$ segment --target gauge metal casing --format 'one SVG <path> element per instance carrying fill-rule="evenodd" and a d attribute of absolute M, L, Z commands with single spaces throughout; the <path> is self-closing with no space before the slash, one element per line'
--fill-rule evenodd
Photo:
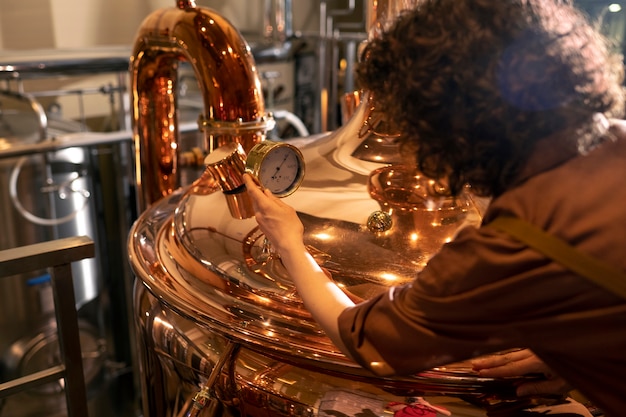
<path fill-rule="evenodd" d="M 252 175 L 259 184 L 264 188 L 269 190 L 278 197 L 285 197 L 296 191 L 300 185 L 304 177 L 305 169 L 304 157 L 299 149 L 293 145 L 285 142 L 276 142 L 267 140 L 257 144 L 248 152 L 245 169 L 246 173 Z"/>

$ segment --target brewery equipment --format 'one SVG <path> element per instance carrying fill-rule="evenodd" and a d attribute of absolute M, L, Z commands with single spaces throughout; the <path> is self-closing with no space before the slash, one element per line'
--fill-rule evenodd
<path fill-rule="evenodd" d="M 350 361 L 329 341 L 304 308 L 285 268 L 257 227 L 240 180 L 244 167 L 234 154 L 249 158 L 272 125 L 272 117 L 266 113 L 253 60 L 247 44 L 235 28 L 217 13 L 187 0 L 149 15 L 139 29 L 131 60 L 133 131 L 136 146 L 140 217 L 130 231 L 128 245 L 131 266 L 136 276 L 134 307 L 139 349 L 144 413 L 151 416 L 216 415 L 279 416 L 382 415 L 388 405 L 419 401 L 418 396 L 453 396 L 478 399 L 486 393 L 504 395 L 512 393 L 510 384 L 475 376 L 465 364 L 453 364 L 404 378 L 377 378 Z M 384 116 L 366 93 L 349 121 L 338 130 L 291 142 L 300 148 L 305 174 L 296 191 L 283 198 L 296 209 L 305 227 L 305 242 L 316 260 L 353 299 L 367 299 L 394 285 L 410 281 L 429 259 L 459 228 L 480 222 L 480 208 L 469 193 L 454 199 L 439 196 L 435 183 L 404 164 L 391 131 L 385 129 Z M 176 72 L 181 61 L 192 63 L 204 100 L 204 113 L 198 117 L 205 148 L 196 160 L 207 164 L 206 170 L 191 185 L 181 186 L 178 171 Z M 376 23 L 408 2 L 371 2 Z"/>
<path fill-rule="evenodd" d="M 83 235 L 91 237 L 95 244 L 95 257 L 72 264 L 75 304 L 78 314 L 85 384 L 88 388 L 90 416 L 123 415 L 135 408 L 131 328 L 128 324 L 130 312 L 131 277 L 123 244 L 127 231 L 135 217 L 135 207 L 127 201 L 132 200 L 130 155 L 131 135 L 124 126 L 125 112 L 123 95 L 127 90 L 128 49 L 111 49 L 106 50 L 5 53 L 0 58 L 0 78 L 6 88 L 0 90 L 0 207 L 2 231 L 0 238 L 0 250 Z M 0 382 L 22 377 L 61 362 L 57 327 L 50 278 L 45 268 L 9 277 L 0 281 Z M 24 417 L 45 415 L 60 416 L 65 414 L 65 387 L 61 378 L 52 382 L 6 398 L 0 404 L 0 416 Z M 110 109 L 117 122 L 106 131 L 92 131 L 84 121 L 63 117 L 56 104 L 45 107 L 42 103 L 61 97 L 74 98 L 89 94 L 102 95 L 120 104 Z M 31 84 L 53 80 L 56 87 L 71 79 L 88 78 L 97 74 L 110 76 L 116 85 L 90 89 L 28 90 Z"/>

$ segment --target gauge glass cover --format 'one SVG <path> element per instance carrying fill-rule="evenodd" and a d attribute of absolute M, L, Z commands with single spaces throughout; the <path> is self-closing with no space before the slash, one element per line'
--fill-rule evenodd
<path fill-rule="evenodd" d="M 289 144 L 278 142 L 264 141 L 254 147 L 248 155 L 246 163 L 246 171 L 255 177 L 263 188 L 270 190 L 273 194 L 279 197 L 284 197 L 294 192 L 299 186 L 303 179 L 304 173 L 304 163 L 302 153 L 294 146 Z"/>
<path fill-rule="evenodd" d="M 283 146 L 273 148 L 266 156 L 263 161 L 259 171 L 258 178 L 262 185 L 273 193 L 279 195 L 289 191 L 298 179 L 300 171 L 300 161 L 297 155 L 292 148 Z"/>

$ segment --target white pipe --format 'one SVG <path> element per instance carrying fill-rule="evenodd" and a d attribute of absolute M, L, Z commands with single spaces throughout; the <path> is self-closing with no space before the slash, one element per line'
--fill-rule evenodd
<path fill-rule="evenodd" d="M 309 136 L 309 132 L 307 128 L 300 118 L 293 113 L 286 110 L 271 110 L 276 120 L 285 120 L 291 125 L 295 128 L 300 136 Z"/>

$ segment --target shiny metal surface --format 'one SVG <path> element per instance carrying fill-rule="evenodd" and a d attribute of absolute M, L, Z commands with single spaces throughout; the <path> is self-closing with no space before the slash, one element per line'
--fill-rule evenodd
<path fill-rule="evenodd" d="M 305 174 L 305 165 L 302 154 L 297 147 L 285 142 L 275 142 L 266 140 L 254 146 L 248 153 L 246 163 L 245 171 L 256 179 L 258 183 L 265 188 L 270 190 L 275 196 L 284 198 L 297 190 L 303 179 Z"/>
<path fill-rule="evenodd" d="M 123 243 L 136 213 L 130 206 L 132 170 L 128 163 L 131 152 L 131 134 L 129 130 L 87 132 L 86 118 L 72 120 L 63 115 L 60 105 L 45 106 L 46 100 L 36 101 L 40 97 L 75 97 L 79 102 L 85 94 L 104 94 L 110 98 L 111 122 L 101 126 L 105 130 L 125 127 L 125 117 L 115 115 L 124 112 L 126 100 L 114 100 L 116 93 L 126 91 L 129 53 L 128 48 L 92 48 L 88 51 L 0 51 L 0 78 L 9 78 L 3 85 L 11 90 L 0 92 L 1 114 L 0 145 L 0 206 L 2 233 L 0 237 L 0 250 L 79 235 L 91 236 L 96 246 L 96 257 L 72 263 L 74 301 L 78 310 L 85 382 L 89 392 L 88 406 L 90 416 L 127 415 L 136 407 L 134 395 L 132 329 L 130 325 L 132 278 Z M 51 278 L 46 269 L 42 269 L 10 277 L 1 281 L 0 327 L 0 383 L 11 377 L 23 377 L 42 364 L 52 365 L 61 363 L 58 343 L 49 320 L 55 314 Z M 0 414 L 21 417 L 64 414 L 64 382 L 54 378 L 54 383 L 0 401 Z M 89 75 L 111 72 L 117 81 L 116 88 L 62 88 L 72 75 L 91 82 Z M 26 79 L 50 78 L 52 82 L 57 76 L 56 91 L 36 89 L 40 82 L 22 83 Z M 25 105 L 19 105 L 8 96 L 21 97 Z"/>
<path fill-rule="evenodd" d="M 203 177 L 207 183 L 177 191 L 143 214 L 133 228 L 129 250 L 135 272 L 155 295 L 184 314 L 258 348 L 268 348 L 289 356 L 295 361 L 312 361 L 323 367 L 322 362 L 354 368 L 323 335 L 304 308 L 280 260 L 267 249 L 254 219 L 234 219 L 229 212 L 224 195 L 211 178 Z M 424 207 L 425 200 L 403 200 L 405 211 L 394 209 L 394 226 L 386 233 L 373 233 L 365 226 L 370 213 L 387 208 L 372 197 L 367 188 L 371 163 L 355 159 L 342 149 L 352 147 L 349 127 L 316 140 L 300 148 L 308 166 L 307 175 L 297 192 L 284 199 L 297 209 L 305 227 L 305 242 L 320 264 L 345 291 L 358 298 L 369 298 L 392 285 L 411 281 L 429 256 L 459 228 L 480 221 L 479 213 L 468 200 L 460 204 L 449 201 L 436 208 Z M 403 235 L 412 240 L 409 246 L 402 239 Z"/>
<path fill-rule="evenodd" d="M 327 338 L 304 307 L 281 261 L 258 229 L 255 219 L 235 214 L 230 206 L 230 190 L 243 172 L 229 172 L 242 164 L 226 164 L 228 169 L 209 169 L 190 186 L 175 188 L 176 145 L 173 141 L 175 102 L 167 89 L 160 90 L 134 66 L 134 97 L 140 161 L 138 179 L 142 185 L 144 202 L 150 204 L 131 228 L 128 244 L 129 260 L 136 276 L 135 307 L 141 357 L 144 414 L 152 416 L 204 415 L 289 416 L 323 416 L 342 411 L 342 404 L 358 399 L 374 403 L 382 412 L 385 403 L 416 395 L 447 395 L 470 396 L 487 392 L 502 395 L 511 394 L 511 382 L 476 377 L 468 364 L 456 364 L 404 378 L 377 378 L 348 359 Z M 296 141 L 306 164 L 306 176 L 297 191 L 283 199 L 296 209 L 305 227 L 305 244 L 330 277 L 355 300 L 371 298 L 393 285 L 409 282 L 437 250 L 461 228 L 481 222 L 480 209 L 468 194 L 452 200 L 433 193 L 435 185 L 402 163 L 391 132 L 367 128 L 375 118 L 377 128 L 385 121 L 365 96 L 349 121 L 336 131 Z M 151 29 L 154 21 L 167 22 L 166 28 L 175 28 L 174 17 L 185 23 L 192 14 L 201 23 L 211 14 L 215 33 L 235 33 L 228 23 L 209 12 L 182 1 L 183 9 L 157 11 L 146 20 L 148 29 L 140 29 L 134 59 L 151 55 L 149 73 L 171 76 L 175 40 L 163 38 L 172 31 Z M 207 115 L 238 114 L 241 97 L 247 97 L 256 82 L 247 82 L 251 61 L 225 60 L 217 75 L 205 74 L 217 89 L 206 92 Z M 222 167 L 220 153 L 211 157 L 217 145 L 238 142 L 247 153 L 251 143 L 264 139 L 262 130 L 248 137 L 220 129 L 206 142 L 210 160 Z M 224 70 L 241 90 L 238 95 L 230 91 L 216 98 L 223 75 Z M 264 117 L 261 99 L 246 109 L 251 124 Z M 228 55 L 220 46 L 204 42 L 202 55 Z M 166 104 L 160 109 L 146 111 L 147 91 L 162 95 L 150 101 Z M 383 217 L 383 228 L 367 227 L 372 215 Z M 223 114 L 212 106 L 219 101 Z M 154 44 L 173 46 L 151 49 Z M 205 57 L 191 62 L 203 64 Z"/>
<path fill-rule="evenodd" d="M 33 97 L 27 94 L 19 94 L 12 91 L 0 90 L 0 151 L 10 148 L 20 143 L 27 143 L 31 144 L 45 139 L 48 121 L 44 110 L 40 103 Z"/>
<path fill-rule="evenodd" d="M 367 15 L 369 34 L 368 32 L 369 37 L 377 36 L 377 32 L 387 26 L 392 22 L 394 17 L 400 14 L 404 10 L 414 7 L 418 4 L 419 0 L 368 0 Z"/>
<path fill-rule="evenodd" d="M 18 158 L 4 157 L 15 148 L 36 146 L 45 140 L 49 124 L 43 106 L 30 94 L 0 90 L 0 215 L 0 225 L 3 231 L 0 237 L 0 250 L 58 238 L 84 234 L 93 236 L 95 232 L 93 199 L 90 194 L 93 188 L 88 168 L 89 156 L 84 149 L 73 147 L 50 153 L 36 153 Z M 39 319 L 45 306 L 41 292 L 47 283 L 47 272 L 43 269 L 22 275 L 22 280 L 13 279 L 0 281 L 0 292 L 3 298 L 0 308 L 0 327 L 5 337 L 0 340 L 0 352 L 16 338 L 22 336 L 27 323 Z M 100 290 L 101 276 L 95 259 L 86 259 L 73 264 L 75 300 L 77 309 L 96 298 Z"/>
<path fill-rule="evenodd" d="M 44 369 L 29 369 L 26 375 L 0 384 L 0 398 L 22 392 L 34 386 L 40 386 L 61 377 L 64 381 L 68 416 L 87 416 L 87 395 L 83 372 L 79 329 L 73 289 L 71 263 L 94 256 L 95 252 L 94 242 L 85 235 L 48 242 L 44 242 L 0 251 L 0 265 L 3 279 L 9 276 L 43 268 L 49 268 L 51 272 L 51 281 L 53 289 L 60 351 L 60 365 L 45 363 Z M 62 299 L 61 294 L 67 299 Z"/>
<path fill-rule="evenodd" d="M 61 50 L 57 49 L 35 50 L 0 50 L 0 79 L 8 79 L 45 78 L 57 75 L 69 76 L 108 72 L 128 71 L 128 59 L 130 52 L 127 47 L 96 47 L 98 48 Z"/>
<path fill-rule="evenodd" d="M 293 362 L 270 348 L 256 349 L 249 345 L 241 344 L 213 328 L 198 324 L 195 319 L 182 315 L 175 309 L 165 308 L 146 286 L 137 282 L 135 294 L 135 303 L 141 338 L 148 348 L 142 351 L 142 375 L 148 389 L 144 398 L 144 410 L 148 410 L 151 416 L 178 416 L 191 409 L 197 394 L 202 392 L 217 368 L 219 375 L 211 386 L 208 401 L 218 400 L 219 404 L 212 403 L 213 408 L 197 415 L 208 416 L 312 416 L 385 414 L 385 407 L 392 402 L 403 402 L 414 396 L 453 396 L 478 398 L 485 392 L 505 398 L 511 398 L 512 384 L 485 378 L 477 378 L 468 372 L 468 364 L 459 364 L 426 372 L 411 379 L 374 379 L 367 375 L 351 374 L 348 378 L 341 368 L 325 368 L 316 363 Z M 452 413 L 457 417 L 482 415 L 476 408 L 470 407 L 470 413 Z"/>
<path fill-rule="evenodd" d="M 175 398 L 165 399 L 173 386 L 188 389 L 186 396 L 178 389 L 178 394 L 188 400 L 200 390 L 206 373 L 212 369 L 206 353 L 199 354 L 181 380 L 173 379 L 171 366 L 180 362 L 167 358 L 179 351 L 167 338 L 154 333 L 155 326 L 163 326 L 185 342 L 183 351 L 221 346 L 213 339 L 234 341 L 245 352 L 254 352 L 255 370 L 264 376 L 249 372 L 228 383 L 232 392 L 223 399 L 226 408 L 247 409 L 251 397 L 263 404 L 278 402 L 287 410 L 294 407 L 309 411 L 297 415 L 318 415 L 317 403 L 324 394 L 334 390 L 372 390 L 382 392 L 373 396 L 380 399 L 393 393 L 402 396 L 424 393 L 440 395 L 471 395 L 477 392 L 505 390 L 510 386 L 490 379 L 476 378 L 467 367 L 457 366 L 453 373 L 444 368 L 430 371 L 412 378 L 385 379 L 375 378 L 344 357 L 324 335 L 305 309 L 280 261 L 265 244 L 254 219 L 235 220 L 230 214 L 225 197 L 215 180 L 206 176 L 191 187 L 180 189 L 151 206 L 134 225 L 129 242 L 131 264 L 139 280 L 136 292 L 146 298 L 135 306 L 145 349 L 144 380 L 150 382 L 144 395 L 151 415 L 174 415 Z M 367 161 L 356 160 L 350 154 L 357 127 L 348 125 L 344 130 L 317 138 L 301 147 L 309 172 L 298 191 L 285 200 L 297 208 L 306 230 L 306 243 L 318 261 L 354 299 L 369 298 L 392 285 L 412 280 L 433 248 L 459 227 L 479 221 L 479 213 L 469 200 L 462 205 L 449 204 L 442 211 L 426 212 L 431 223 L 434 214 L 450 220 L 424 230 L 409 251 L 402 249 L 398 240 L 414 231 L 419 213 L 410 213 L 413 224 L 397 219 L 388 233 L 373 233 L 365 226 L 369 215 L 384 208 L 366 189 L 372 168 Z M 283 372 L 294 378 L 294 384 L 279 389 L 277 393 L 263 385 L 282 386 Z M 283 398 L 284 388 L 298 398 L 306 392 L 312 402 Z M 329 378 L 336 384 L 332 389 L 323 385 Z M 425 242 L 427 250 L 420 249 L 420 238 Z M 156 319 L 151 312 L 168 315 Z M 202 363 L 209 367 L 205 371 L 196 367 Z M 190 340 L 199 333 L 203 335 L 198 341 Z M 153 386 L 157 378 L 162 386 Z"/>
<path fill-rule="evenodd" d="M 179 187 L 177 143 L 179 133 L 177 96 L 178 68 L 181 62 L 191 62 L 204 102 L 204 114 L 200 115 L 200 122 L 203 126 L 205 146 L 207 153 L 225 143 L 234 142 L 241 143 L 246 151 L 262 140 L 268 121 L 265 111 L 260 82 L 249 47 L 235 28 L 221 16 L 209 9 L 196 7 L 194 1 L 177 1 L 177 7 L 158 9 L 146 18 L 137 32 L 131 58 L 131 74 L 133 133 L 137 151 L 136 162 L 139 174 L 137 181 L 140 209 L 144 209 L 155 201 L 166 196 Z"/>

